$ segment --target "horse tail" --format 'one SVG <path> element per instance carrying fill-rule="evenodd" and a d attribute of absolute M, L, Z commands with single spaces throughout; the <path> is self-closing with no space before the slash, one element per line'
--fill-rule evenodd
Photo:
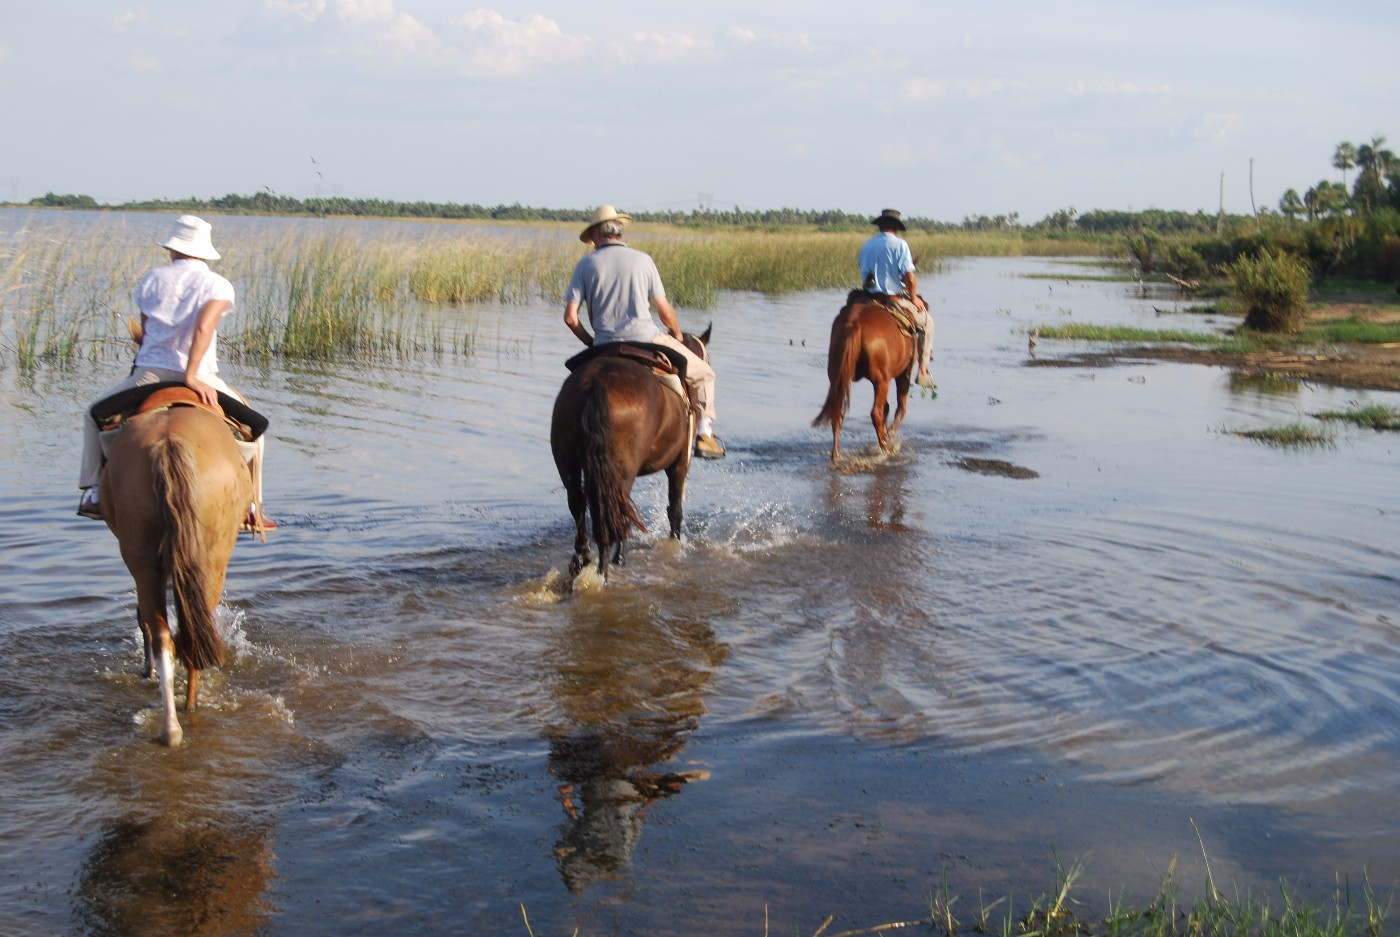
<path fill-rule="evenodd" d="M 163 530 L 161 546 L 162 565 L 170 573 L 175 610 L 180 622 L 175 641 L 177 653 L 188 669 L 201 670 L 222 665 L 225 651 L 223 639 L 216 622 L 214 605 L 210 601 L 211 582 L 200 537 L 199 513 L 194 497 L 198 469 L 190 446 L 177 438 L 166 437 L 156 444 L 153 454 L 153 483 Z"/>
<path fill-rule="evenodd" d="M 848 313 L 852 307 L 848 307 L 833 325 L 829 353 L 830 388 L 823 407 L 812 423 L 813 427 L 832 424 L 837 418 L 844 416 L 849 404 L 851 385 L 854 379 L 861 348 L 860 325 Z"/>
<path fill-rule="evenodd" d="M 606 546 L 622 543 L 630 534 L 630 525 L 634 525 L 644 533 L 647 529 L 634 506 L 630 491 L 611 451 L 612 419 L 606 391 L 596 385 L 585 390 L 579 409 L 579 433 L 583 443 L 583 486 L 593 520 L 594 536 L 601 552 Z"/>

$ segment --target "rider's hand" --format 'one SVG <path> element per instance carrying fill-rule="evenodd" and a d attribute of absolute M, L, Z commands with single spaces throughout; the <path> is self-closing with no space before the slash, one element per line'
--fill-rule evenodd
<path fill-rule="evenodd" d="M 217 392 L 215 388 L 199 379 L 187 375 L 186 384 L 195 391 L 201 401 L 211 407 L 219 407 Z"/>

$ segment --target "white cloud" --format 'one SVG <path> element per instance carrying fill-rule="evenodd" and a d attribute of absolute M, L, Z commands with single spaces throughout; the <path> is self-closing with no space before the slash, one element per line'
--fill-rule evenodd
<path fill-rule="evenodd" d="M 151 55 L 137 52 L 129 56 L 126 61 L 127 68 L 133 72 L 147 74 L 158 72 L 161 68 L 160 61 Z"/>
<path fill-rule="evenodd" d="M 297 18 L 309 23 L 317 20 L 326 13 L 327 4 L 326 0 L 263 0 L 263 8 L 275 16 L 287 16 Z"/>
<path fill-rule="evenodd" d="M 933 79 L 909 79 L 904 82 L 901 91 L 901 97 L 907 101 L 922 101 L 943 98 L 947 95 L 948 87 L 945 82 Z"/>
<path fill-rule="evenodd" d="M 1172 85 L 1163 83 L 1143 84 L 1132 81 L 1117 81 L 1099 80 L 1091 81 L 1077 80 L 1070 83 L 1067 90 L 1070 95 L 1133 96 L 1148 94 L 1159 95 L 1170 94 L 1174 91 Z"/>
<path fill-rule="evenodd" d="M 558 66 L 580 61 L 592 43 L 586 39 L 567 36 L 554 20 L 538 15 L 531 15 L 513 21 L 495 11 L 479 9 L 453 20 L 451 38 L 463 61 L 460 69 L 468 74 L 520 75 L 541 66 Z"/>
<path fill-rule="evenodd" d="M 1241 115 L 1232 113 L 1211 113 L 1205 115 L 1192 133 L 1195 137 L 1212 141 L 1216 143 L 1224 143 L 1227 139 L 1243 122 Z"/>

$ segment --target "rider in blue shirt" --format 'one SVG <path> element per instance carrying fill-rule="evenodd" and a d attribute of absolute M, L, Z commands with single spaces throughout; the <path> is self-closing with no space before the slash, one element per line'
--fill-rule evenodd
<path fill-rule="evenodd" d="M 930 388 L 934 386 L 929 369 L 932 353 L 934 326 L 925 301 L 919 296 L 915 263 L 908 244 L 894 232 L 906 230 L 899 211 L 885 208 L 872 222 L 880 231 L 863 245 L 858 256 L 863 288 L 873 295 L 893 301 L 909 314 L 917 331 L 919 351 L 918 385 Z"/>

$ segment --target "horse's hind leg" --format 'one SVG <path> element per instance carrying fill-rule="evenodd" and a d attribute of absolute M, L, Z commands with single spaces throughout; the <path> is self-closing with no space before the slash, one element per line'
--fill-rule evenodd
<path fill-rule="evenodd" d="M 683 459 L 680 463 L 667 469 L 668 489 L 668 499 L 667 514 L 670 526 L 670 536 L 674 539 L 680 540 L 682 536 L 683 507 L 688 466 L 687 460 Z"/>
<path fill-rule="evenodd" d="M 144 618 L 138 615 L 138 622 L 143 640 L 144 662 L 143 676 L 147 679 L 153 680 L 158 678 L 158 674 L 151 630 Z"/>
<path fill-rule="evenodd" d="M 897 431 L 906 413 L 908 396 L 911 384 L 907 370 L 895 378 L 896 410 L 894 418 L 889 428 L 891 434 Z"/>
<path fill-rule="evenodd" d="M 166 583 L 164 576 L 157 572 L 138 568 L 132 572 L 136 582 L 138 614 L 145 643 L 150 674 L 159 680 L 163 715 L 160 739 L 166 746 L 175 747 L 182 743 L 183 734 L 176 712 L 174 681 L 176 663 L 174 641 L 168 624 L 165 593 Z"/>
<path fill-rule="evenodd" d="M 887 427 L 889 380 L 874 382 L 874 402 L 871 413 L 872 422 L 876 432 L 880 449 L 887 452 L 890 448 L 889 431 Z"/>
<path fill-rule="evenodd" d="M 586 517 L 586 498 L 581 486 L 575 482 L 567 485 L 567 498 L 569 510 L 575 521 L 576 533 L 574 545 L 574 553 L 570 565 L 570 576 L 574 577 L 591 562 Z"/>

